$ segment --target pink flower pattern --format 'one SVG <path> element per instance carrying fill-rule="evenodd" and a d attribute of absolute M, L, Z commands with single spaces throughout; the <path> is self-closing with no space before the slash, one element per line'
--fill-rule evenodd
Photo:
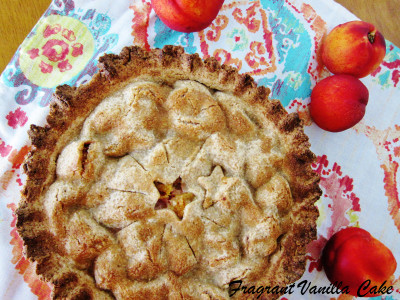
<path fill-rule="evenodd" d="M 12 148 L 12 146 L 8 145 L 0 138 L 0 156 L 5 157 L 11 152 Z"/>
<path fill-rule="evenodd" d="M 6 118 L 8 121 L 8 125 L 13 128 L 15 129 L 19 126 L 24 126 L 28 120 L 28 118 L 25 112 L 20 108 L 19 108 L 14 111 L 15 112 L 10 111 Z"/>
<path fill-rule="evenodd" d="M 39 65 L 40 71 L 44 74 L 49 74 L 53 72 L 56 67 L 61 72 L 65 72 L 71 70 L 72 66 L 68 60 L 68 56 L 77 57 L 83 55 L 83 51 L 84 49 L 83 44 L 75 42 L 76 40 L 76 36 L 74 31 L 67 28 L 63 28 L 60 24 L 56 24 L 52 25 L 47 25 L 43 33 L 43 38 L 48 40 L 40 49 L 36 48 L 29 49 L 27 53 L 32 60 L 42 57 Z M 61 32 L 61 37 L 59 36 L 53 38 L 51 37 Z"/>

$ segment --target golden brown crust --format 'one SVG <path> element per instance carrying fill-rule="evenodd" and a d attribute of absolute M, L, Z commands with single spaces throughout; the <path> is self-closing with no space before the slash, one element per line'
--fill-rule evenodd
<path fill-rule="evenodd" d="M 268 100 L 269 90 L 256 84 L 253 78 L 219 62 L 212 58 L 202 61 L 197 54 L 187 55 L 181 47 L 169 46 L 149 51 L 134 46 L 124 48 L 119 55 L 108 54 L 99 59 L 99 71 L 88 84 L 76 88 L 65 85 L 56 89 L 45 127 L 31 126 L 29 133 L 34 148 L 29 154 L 23 167 L 28 179 L 22 193 L 22 200 L 16 212 L 18 218 L 17 225 L 18 231 L 25 244 L 27 257 L 37 263 L 37 273 L 54 286 L 53 297 L 57 299 L 113 299 L 111 293 L 98 287 L 93 278 L 91 267 L 82 270 L 70 264 L 64 249 L 59 247 L 54 231 L 50 230 L 47 217 L 43 211 L 41 199 L 55 179 L 57 159 L 72 137 L 76 136 L 82 128 L 83 122 L 104 98 L 121 89 L 134 79 L 147 80 L 157 78 L 159 83 L 170 85 L 179 80 L 191 80 L 199 82 L 211 89 L 221 91 L 240 98 L 249 105 L 260 107 L 264 118 L 277 128 L 282 138 L 279 143 L 286 154 L 281 165 L 281 169 L 290 185 L 291 194 L 294 202 L 291 221 L 287 226 L 286 233 L 278 238 L 279 246 L 269 259 L 271 263 L 263 274 L 256 274 L 259 278 L 250 278 L 246 284 L 270 284 L 284 286 L 300 278 L 304 271 L 306 259 L 306 245 L 316 237 L 316 222 L 318 211 L 314 204 L 321 194 L 318 184 L 320 178 L 311 170 L 311 164 L 315 157 L 311 151 L 307 136 L 304 134 L 301 122 L 297 114 L 288 114 L 278 100 Z M 177 267 L 183 274 L 190 265 L 181 267 L 178 263 Z M 241 121 L 241 131 L 252 130 Z M 162 287 L 172 293 L 172 283 Z M 177 279 L 168 278 L 167 282 L 172 282 Z M 275 297 L 264 294 L 265 299 Z M 257 185 L 257 177 L 253 180 Z"/>

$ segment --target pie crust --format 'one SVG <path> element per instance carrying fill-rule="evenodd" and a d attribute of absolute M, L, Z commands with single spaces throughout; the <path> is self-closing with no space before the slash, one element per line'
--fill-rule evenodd
<path fill-rule="evenodd" d="M 90 82 L 77 88 L 65 85 L 57 87 L 45 127 L 32 125 L 29 133 L 33 146 L 23 167 L 27 178 L 17 212 L 17 229 L 24 242 L 26 256 L 36 263 L 37 273 L 52 285 L 53 299 L 229 299 L 231 281 L 240 280 L 247 286 L 285 286 L 301 278 L 305 268 L 306 245 L 315 238 L 318 212 L 314 202 L 320 197 L 319 178 L 310 166 L 315 158 L 297 113 L 288 114 L 278 100 L 268 99 L 269 89 L 256 84 L 252 77 L 209 58 L 203 61 L 197 54 L 186 54 L 181 46 L 169 46 L 149 51 L 134 46 L 124 48 L 119 55 L 107 54 L 99 59 L 99 71 Z M 255 295 L 238 292 L 231 298 L 252 299 Z M 260 299 L 275 299 L 278 295 L 264 293 Z"/>

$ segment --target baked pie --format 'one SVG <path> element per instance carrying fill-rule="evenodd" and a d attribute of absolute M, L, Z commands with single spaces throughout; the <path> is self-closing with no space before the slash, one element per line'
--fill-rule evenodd
<path fill-rule="evenodd" d="M 36 262 L 38 274 L 53 286 L 53 299 L 230 299 L 232 282 L 242 281 L 245 286 L 285 286 L 300 278 L 305 268 L 306 245 L 315 238 L 318 212 L 314 204 L 321 192 L 318 186 L 319 177 L 311 168 L 314 157 L 297 113 L 288 114 L 278 101 L 268 99 L 269 89 L 257 85 L 252 78 L 211 58 L 202 61 L 197 54 L 186 54 L 180 46 L 170 46 L 149 51 L 134 46 L 124 48 L 119 55 L 107 54 L 99 59 L 99 71 L 90 82 L 77 88 L 64 85 L 56 89 L 45 127 L 32 125 L 29 134 L 34 147 L 23 164 L 27 179 L 17 213 L 17 229 L 24 242 L 27 257 Z M 238 293 L 233 298 L 254 298 L 253 294 Z M 276 294 L 263 294 L 261 298 L 277 298 Z"/>

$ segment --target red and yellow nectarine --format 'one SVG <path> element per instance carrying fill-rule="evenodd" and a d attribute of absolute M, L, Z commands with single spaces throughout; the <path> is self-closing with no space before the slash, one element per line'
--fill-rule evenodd
<path fill-rule="evenodd" d="M 311 96 L 310 110 L 311 116 L 316 124 L 322 129 L 333 132 L 337 132 L 345 130 L 357 124 L 364 116 L 369 96 L 369 92 L 367 88 L 359 79 L 349 75 L 333 75 L 318 82 L 312 91 Z"/>
<path fill-rule="evenodd" d="M 347 292 L 353 296 L 368 297 L 374 297 L 393 292 L 393 288 L 388 281 L 395 271 L 397 266 L 395 258 L 390 250 L 382 243 L 365 230 L 357 227 L 347 227 L 334 234 L 329 240 L 324 248 L 321 260 L 326 274 L 328 278 L 333 284 L 337 286 L 341 283 L 341 289 L 347 287 Z"/>
<path fill-rule="evenodd" d="M 383 35 L 378 31 L 374 25 L 363 21 L 352 21 L 336 26 L 327 36 L 323 42 L 321 50 L 321 57 L 324 64 L 331 73 L 336 74 L 348 74 L 360 78 L 367 76 L 377 69 L 381 63 L 386 53 L 386 44 Z"/>
<path fill-rule="evenodd" d="M 207 0 L 151 0 L 152 6 L 158 16 L 165 25 L 174 30 L 181 32 L 197 32 L 209 26 L 216 17 L 224 2 L 224 0 L 215 0 L 211 1 Z"/>

